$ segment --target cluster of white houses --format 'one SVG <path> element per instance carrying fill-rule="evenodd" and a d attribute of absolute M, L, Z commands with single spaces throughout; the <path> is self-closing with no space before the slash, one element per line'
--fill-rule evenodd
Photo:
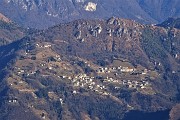
<path fill-rule="evenodd" d="M 44 44 L 40 43 L 42 44 L 37 43 L 36 46 L 36 47 L 41 48 L 50 48 L 52 45 L 48 43 L 42 43 Z"/>
<path fill-rule="evenodd" d="M 144 69 L 140 71 L 136 69 L 131 67 L 132 68 L 128 67 L 124 67 L 121 66 L 117 67 L 101 67 L 95 71 L 100 74 L 111 73 L 117 73 L 115 74 L 120 73 L 128 73 L 132 74 L 132 75 L 137 73 L 138 74 L 146 75 L 148 72 L 148 70 L 146 69 Z"/>
<path fill-rule="evenodd" d="M 137 69 L 132 68 L 119 66 L 120 67 L 108 67 L 110 68 L 106 67 L 101 67 L 96 71 L 99 73 L 109 73 L 118 71 L 123 72 L 132 72 L 136 70 Z"/>
<path fill-rule="evenodd" d="M 136 80 L 127 80 L 129 79 L 125 80 L 127 79 L 120 80 L 116 79 L 109 77 L 111 78 L 107 77 L 104 79 L 105 84 L 106 83 L 116 83 L 114 84 L 118 86 L 115 86 L 115 90 L 116 89 L 120 88 L 119 85 L 122 85 L 127 87 L 128 88 L 140 89 L 138 88 L 142 89 L 147 88 L 145 87 L 150 86 L 150 84 L 146 79 L 142 79 L 138 81 Z"/>
<path fill-rule="evenodd" d="M 73 78 L 70 79 L 72 79 L 72 83 L 74 87 L 78 87 L 85 88 L 89 89 L 95 92 L 99 93 L 103 95 L 109 95 L 111 94 L 107 92 L 107 87 L 101 83 L 99 83 L 95 77 L 91 77 L 86 75 L 87 74 L 80 74 L 78 75 Z M 105 83 L 115 83 L 114 85 L 115 89 L 119 89 L 121 85 L 128 87 L 126 88 L 139 89 L 144 89 L 151 85 L 146 79 L 142 79 L 138 81 L 136 80 L 120 80 L 112 78 L 106 77 L 103 82 L 103 83 L 107 84 Z M 73 92 L 74 94 L 78 93 L 75 89 Z"/>
<path fill-rule="evenodd" d="M 151 85 L 150 84 L 147 80 L 134 81 L 130 80 L 124 80 L 123 79 L 122 84 L 129 88 L 133 88 L 138 89 L 139 88 L 143 89 Z"/>
<path fill-rule="evenodd" d="M 84 88 L 89 89 L 100 94 L 107 95 L 109 95 L 108 91 L 107 93 L 106 90 L 107 88 L 103 85 L 99 83 L 97 83 L 99 82 L 95 80 L 95 77 L 91 77 L 86 75 L 87 74 L 80 74 L 76 76 L 72 79 L 73 86 L 76 87 L 80 87 Z M 73 91 L 73 93 L 78 93 L 75 91 Z"/>

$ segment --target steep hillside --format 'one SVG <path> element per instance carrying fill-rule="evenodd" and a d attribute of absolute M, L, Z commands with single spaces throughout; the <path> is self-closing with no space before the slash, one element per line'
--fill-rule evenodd
<path fill-rule="evenodd" d="M 59 23 L 63 23 L 82 18 L 87 19 L 102 19 L 106 18 L 107 19 L 113 16 L 132 19 L 138 21 L 142 23 L 157 23 L 161 22 L 165 20 L 169 17 L 180 17 L 180 5 L 179 7 L 180 1 L 178 0 L 122 0 L 68 0 L 0 0 L 0 12 L 6 15 L 12 20 L 19 24 L 27 27 L 40 28 L 45 28 Z"/>
<path fill-rule="evenodd" d="M 139 115 L 141 119 L 148 119 L 159 120 L 159 117 L 169 119 L 168 112 L 175 104 L 179 102 L 180 82 L 180 40 L 180 30 L 173 28 L 168 29 L 156 26 L 143 25 L 136 22 L 124 19 L 112 18 L 108 20 L 79 20 L 65 24 L 61 24 L 48 29 L 37 32 L 6 46 L 0 47 L 0 61 L 4 63 L 0 65 L 2 78 L 0 90 L 1 99 L 0 108 L 0 119 L 16 119 L 21 120 L 28 119 L 37 120 L 41 119 L 52 120 L 60 119 L 65 120 L 69 119 L 82 120 L 86 119 L 91 120 L 113 120 L 126 119 L 130 116 Z M 152 116 L 147 118 L 147 114 Z"/>
<path fill-rule="evenodd" d="M 17 40 L 22 38 L 27 32 L 27 30 L 12 22 L 2 14 L 0 12 L 0 46 L 9 44 L 10 43 Z"/>

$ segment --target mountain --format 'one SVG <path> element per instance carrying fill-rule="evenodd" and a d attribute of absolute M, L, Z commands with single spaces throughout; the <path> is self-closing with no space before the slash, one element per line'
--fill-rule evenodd
<path fill-rule="evenodd" d="M 46 28 L 55 25 L 59 23 L 64 23 L 78 19 L 107 19 L 113 16 L 124 18 L 132 19 L 138 21 L 142 23 L 148 23 L 148 24 L 152 23 L 154 24 L 159 23 L 165 20 L 169 17 L 180 17 L 180 5 L 179 7 L 180 1 L 178 0 L 110 0 L 112 1 L 106 0 L 50 0 L 52 1 L 46 0 L 0 0 L 0 12 L 6 15 L 12 20 L 21 25 L 32 28 Z"/>
<path fill-rule="evenodd" d="M 14 23 L 2 14 L 0 12 L 0 46 L 9 44 L 10 43 L 19 39 L 23 38 L 27 32 L 27 30 Z"/>
<path fill-rule="evenodd" d="M 178 115 L 174 116 L 177 107 L 175 105 L 180 101 L 179 97 L 180 91 L 180 54 L 180 30 L 172 27 L 167 28 L 151 25 L 144 25 L 130 20 L 113 17 L 107 20 L 78 20 L 64 24 L 60 24 L 45 30 L 37 31 L 19 40 L 0 47 L 0 67 L 1 71 L 0 92 L 0 119 L 7 120 L 17 119 L 22 120 L 26 119 L 31 120 L 38 120 L 42 119 L 53 120 L 59 119 L 64 120 L 74 119 L 75 120 L 113 120 L 126 119 L 130 120 L 136 118 L 140 118 L 137 120 L 159 120 L 160 117 L 165 120 L 169 120 L 169 111 L 173 108 L 171 112 L 171 118 L 177 118 Z"/>

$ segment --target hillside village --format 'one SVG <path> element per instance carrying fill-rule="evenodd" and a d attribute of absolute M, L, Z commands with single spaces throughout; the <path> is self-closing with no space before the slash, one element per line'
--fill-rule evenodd
<path fill-rule="evenodd" d="M 121 87 L 125 87 L 129 89 L 135 89 L 145 94 L 155 94 L 151 87 L 151 83 L 149 80 L 155 79 L 159 74 L 154 71 L 148 70 L 143 67 L 136 67 L 136 68 L 126 61 L 124 62 L 120 60 L 113 60 L 115 61 L 112 65 L 105 67 L 101 67 L 92 63 L 89 63 L 89 61 L 85 61 L 85 64 L 95 71 L 88 76 L 81 68 L 75 68 L 65 61 L 63 61 L 60 55 L 54 52 L 50 43 L 36 43 L 36 47 L 33 51 L 37 52 L 32 52 L 32 50 L 21 51 L 19 52 L 24 53 L 16 63 L 15 67 L 13 69 L 11 77 L 8 78 L 8 81 L 11 86 L 12 87 L 17 89 L 21 92 L 29 92 L 33 94 L 37 89 L 31 87 L 26 81 L 28 77 L 30 78 L 39 74 L 44 78 L 52 76 L 58 80 L 68 81 L 71 83 L 74 90 L 71 92 L 74 94 L 79 94 L 79 88 L 83 88 L 94 92 L 98 94 L 105 95 L 109 95 L 113 94 L 109 92 L 109 86 L 111 83 L 114 87 L 114 89 L 120 89 Z M 80 69 L 78 74 L 73 74 L 79 69 Z M 123 65 L 118 67 L 118 64 Z"/>
<path fill-rule="evenodd" d="M 113 66 L 113 64 L 106 67 L 102 67 L 89 62 L 85 60 L 85 64 L 95 71 L 89 75 L 85 73 L 81 69 L 80 72 L 75 74 L 71 72 L 78 69 L 75 68 L 62 59 L 60 55 L 52 51 L 52 45 L 48 43 L 37 43 L 36 46 L 36 53 L 32 53 L 32 51 L 28 50 L 24 51 L 20 51 L 25 54 L 17 61 L 15 66 L 13 69 L 12 74 L 8 79 L 8 83 L 12 88 L 17 90 L 21 93 L 26 93 L 31 94 L 34 98 L 36 100 L 40 99 L 37 94 L 36 94 L 39 90 L 28 83 L 27 79 L 32 79 L 40 73 L 42 78 L 47 78 L 50 76 L 54 78 L 54 80 L 67 82 L 73 88 L 71 92 L 74 95 L 82 94 L 80 89 L 82 88 L 89 92 L 90 91 L 96 94 L 104 96 L 108 96 L 117 101 L 120 102 L 118 98 L 112 92 L 111 94 L 110 85 L 113 85 L 113 89 L 116 90 L 123 88 L 134 89 L 141 93 L 146 94 L 155 94 L 155 92 L 151 86 L 151 79 L 159 76 L 152 74 L 157 74 L 156 72 L 149 70 L 141 68 L 141 69 L 133 67 L 130 63 L 126 62 L 120 62 L 123 66 L 116 67 L 117 65 Z M 62 107 L 66 101 L 63 97 L 59 96 L 53 91 L 47 91 L 47 95 L 52 99 L 57 100 L 61 103 Z M 33 107 L 33 104 L 29 107 L 39 112 L 36 112 L 41 115 L 42 119 L 48 119 L 48 113 L 46 113 Z M 14 105 L 18 105 L 19 103 L 18 97 L 8 98 L 8 103 Z M 127 105 L 130 109 L 134 109 L 128 103 Z"/>

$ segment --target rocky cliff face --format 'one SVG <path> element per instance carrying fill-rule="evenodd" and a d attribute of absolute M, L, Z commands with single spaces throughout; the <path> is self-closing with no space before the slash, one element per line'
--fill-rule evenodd
<path fill-rule="evenodd" d="M 102 19 L 106 18 L 107 19 L 113 16 L 117 16 L 117 17 L 133 19 L 139 21 L 143 23 L 156 23 L 161 22 L 170 17 L 176 17 L 180 16 L 179 7 L 179 0 L 150 0 L 152 1 L 146 0 L 110 0 L 112 1 L 106 0 L 50 0 L 52 1 L 46 0 L 2 0 L 0 3 L 0 11 L 9 17 L 16 22 L 22 25 L 35 28 L 46 28 L 53 25 L 57 24 L 61 22 L 68 22 L 73 20 L 82 18 L 89 19 L 99 18 Z"/>
<path fill-rule="evenodd" d="M 39 31 L 11 44 L 1 47 L 0 59 L 1 77 L 2 78 L 0 90 L 1 99 L 0 100 L 0 107 L 1 119 L 45 119 L 49 120 L 54 119 L 75 119 L 79 120 L 88 119 L 100 119 L 104 120 L 115 119 L 125 119 L 128 112 L 132 110 L 148 112 L 148 113 L 167 110 L 171 109 L 179 100 L 180 80 L 179 82 L 180 50 L 179 46 L 180 30 L 172 27 L 166 28 L 150 25 L 145 25 L 129 20 L 116 18 L 112 18 L 108 20 L 78 20 L 65 24 L 58 25 L 45 30 Z M 159 119 L 158 115 L 154 119 Z"/>

